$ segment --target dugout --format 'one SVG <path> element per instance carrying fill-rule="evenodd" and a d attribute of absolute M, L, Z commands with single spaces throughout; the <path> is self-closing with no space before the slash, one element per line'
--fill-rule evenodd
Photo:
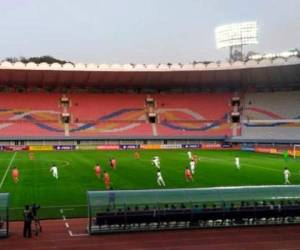
<path fill-rule="evenodd" d="M 0 237 L 7 237 L 9 233 L 9 193 L 0 193 Z"/>
<path fill-rule="evenodd" d="M 88 215 L 89 219 L 88 230 L 90 234 L 114 232 L 189 228 L 207 227 L 209 221 L 222 221 L 221 226 L 232 225 L 240 226 L 249 225 L 249 220 L 255 221 L 258 218 L 284 218 L 288 217 L 300 219 L 300 185 L 291 185 L 287 186 L 279 185 L 277 186 L 264 186 L 230 187 L 206 188 L 183 189 L 145 190 L 91 191 L 87 191 L 88 207 Z M 280 223 L 289 221 L 285 220 L 274 220 Z M 235 222 L 227 224 L 228 220 Z M 247 209 L 243 204 L 247 204 Z M 243 223 L 248 220 L 247 224 Z"/>

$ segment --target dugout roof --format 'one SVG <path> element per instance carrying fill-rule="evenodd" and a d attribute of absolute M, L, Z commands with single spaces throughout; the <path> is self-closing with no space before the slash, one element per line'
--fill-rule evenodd
<path fill-rule="evenodd" d="M 204 64 L 200 63 L 196 64 L 172 64 L 174 65 L 161 64 L 157 65 L 153 64 L 146 65 L 140 64 L 133 65 L 129 64 L 122 65 L 118 64 L 109 65 L 105 64 L 98 65 L 94 64 L 74 64 L 67 63 L 63 65 L 56 63 L 50 65 L 46 63 L 36 64 L 31 62 L 27 64 L 19 62 L 13 64 L 9 62 L 2 62 L 0 65 L 0 85 L 12 86 L 19 85 L 29 87 L 33 86 L 42 87 L 50 86 L 57 87 L 82 87 L 86 86 L 91 87 L 115 88 L 120 87 L 162 88 L 177 87 L 210 87 L 210 88 L 227 86 L 238 87 L 260 86 L 273 87 L 285 85 L 287 87 L 300 86 L 300 57 L 291 57 L 287 59 L 277 58 L 273 60 L 269 59 L 258 61 L 251 60 L 246 62 L 236 62 L 232 64 L 225 62 Z"/>

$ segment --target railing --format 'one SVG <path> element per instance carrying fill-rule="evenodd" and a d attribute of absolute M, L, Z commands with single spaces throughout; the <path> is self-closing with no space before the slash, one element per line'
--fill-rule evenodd
<path fill-rule="evenodd" d="M 84 119 L 85 120 L 73 119 L 75 120 L 71 122 L 75 124 L 78 123 L 108 123 L 112 122 L 123 123 L 144 123 L 148 122 L 145 120 L 131 119 L 113 120 L 115 119 L 104 120 Z M 57 123 L 59 122 L 59 118 L 55 119 L 36 119 L 32 120 L 26 119 L 20 119 L 16 120 L 2 119 L 1 118 L 0 123 L 31 123 L 35 122 L 52 123 Z M 185 120 L 179 119 L 181 120 L 175 119 L 164 119 L 160 121 L 166 122 L 179 123 L 209 123 L 220 122 L 220 120 Z M 272 119 L 272 123 L 274 122 Z M 297 121 L 300 122 L 300 120 Z"/>

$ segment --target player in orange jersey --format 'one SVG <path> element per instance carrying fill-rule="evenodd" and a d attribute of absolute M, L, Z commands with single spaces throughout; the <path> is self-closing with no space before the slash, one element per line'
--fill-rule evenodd
<path fill-rule="evenodd" d="M 110 161 L 110 166 L 111 166 L 113 170 L 117 170 L 116 169 L 117 162 L 115 158 L 112 158 L 108 161 Z"/>
<path fill-rule="evenodd" d="M 186 167 L 185 172 L 185 178 L 187 182 L 192 181 L 193 181 L 193 179 L 191 171 L 188 167 Z"/>
<path fill-rule="evenodd" d="M 30 160 L 34 160 L 34 153 L 30 152 L 29 154 L 29 158 Z"/>
<path fill-rule="evenodd" d="M 100 178 L 101 174 L 101 167 L 99 163 L 97 163 L 94 169 L 95 169 L 95 174 L 97 178 Z"/>
<path fill-rule="evenodd" d="M 134 154 L 135 159 L 140 159 L 140 155 L 139 152 L 136 151 Z"/>
<path fill-rule="evenodd" d="M 109 190 L 110 188 L 110 178 L 109 174 L 105 171 L 104 172 L 104 181 L 106 189 Z"/>
<path fill-rule="evenodd" d="M 12 171 L 12 176 L 14 183 L 18 183 L 19 181 L 19 171 L 15 166 Z"/>

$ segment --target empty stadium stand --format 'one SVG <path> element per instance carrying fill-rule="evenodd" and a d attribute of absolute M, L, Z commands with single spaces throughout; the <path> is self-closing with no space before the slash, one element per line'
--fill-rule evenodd
<path fill-rule="evenodd" d="M 70 136 L 109 136 L 113 135 L 120 136 L 126 135 L 139 136 L 173 136 L 232 137 L 232 129 L 229 116 L 231 109 L 230 105 L 231 93 L 164 93 L 151 95 L 155 103 L 155 107 L 151 110 L 158 116 L 154 124 L 150 124 L 146 114 L 145 99 L 147 94 L 117 94 L 72 93 L 67 96 L 72 100 L 69 111 L 71 115 Z M 300 139 L 300 91 L 290 91 L 288 92 L 277 92 L 247 93 L 242 97 L 241 118 L 241 138 L 252 139 L 260 138 L 265 139 Z M 61 109 L 59 105 L 60 93 L 0 93 L 0 136 L 64 136 L 64 127 L 60 120 Z"/>
<path fill-rule="evenodd" d="M 300 91 L 290 91 L 288 92 L 281 92 L 247 93 L 244 97 L 242 124 L 242 138 L 249 139 L 300 139 Z"/>
<path fill-rule="evenodd" d="M 40 135 L 49 136 L 63 135 L 63 128 L 59 121 L 59 111 L 58 100 L 61 94 L 33 93 L 0 93 L 0 136 L 42 136 Z"/>
<path fill-rule="evenodd" d="M 138 136 L 184 136 L 188 135 L 207 136 L 231 136 L 231 131 L 228 116 L 230 109 L 229 102 L 232 94 L 211 94 L 207 93 L 187 94 L 155 94 L 152 96 L 156 103 L 155 111 L 158 117 L 156 124 L 150 124 L 146 116 L 145 99 L 147 94 L 102 94 L 80 93 L 72 93 L 68 95 L 70 102 L 70 106 L 69 111 L 71 115 L 70 130 L 70 135 L 75 136 L 127 135 Z M 62 94 L 54 93 L 0 93 L 0 136 L 64 136 L 64 126 L 60 120 L 61 110 L 59 102 Z"/>
<path fill-rule="evenodd" d="M 175 133 L 182 136 L 186 135 L 209 136 L 231 136 L 231 131 L 228 115 L 230 111 L 230 106 L 229 104 L 232 94 L 206 93 L 199 93 L 197 94 L 166 94 L 154 95 L 154 98 L 157 102 L 157 111 L 159 115 L 158 131 L 158 135 L 174 135 Z"/>

